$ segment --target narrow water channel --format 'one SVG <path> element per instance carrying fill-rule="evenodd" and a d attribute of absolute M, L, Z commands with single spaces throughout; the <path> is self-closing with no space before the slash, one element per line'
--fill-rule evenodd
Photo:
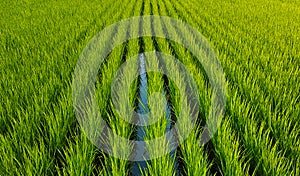
<path fill-rule="evenodd" d="M 143 53 L 142 52 L 139 56 L 139 72 L 140 76 L 139 85 L 139 92 L 140 100 L 138 104 L 138 110 L 137 110 L 140 115 L 139 115 L 138 119 L 140 122 L 147 123 L 148 119 L 146 114 L 149 112 L 148 102 L 148 98 L 147 89 L 148 91 L 147 84 L 147 79 L 145 61 L 145 57 Z M 134 161 L 132 165 L 132 173 L 134 176 L 138 176 L 142 175 L 141 169 L 143 170 L 147 168 L 147 161 Z M 136 160 L 137 160 L 146 153 L 144 146 L 135 146 L 134 151 Z M 139 141 L 143 141 L 146 134 L 145 133 L 145 127 L 141 126 L 137 126 L 137 135 L 136 140 Z"/>
<path fill-rule="evenodd" d="M 137 112 L 139 113 L 138 119 L 140 123 L 144 124 L 148 124 L 148 118 L 147 114 L 149 113 L 148 98 L 148 84 L 146 70 L 145 60 L 145 56 L 142 52 L 139 56 L 139 75 L 140 73 L 139 80 L 139 99 L 138 108 Z M 134 161 L 136 162 L 132 162 L 131 168 L 131 172 L 133 176 L 138 176 L 142 175 L 143 171 L 148 168 L 147 167 L 147 163 L 148 165 L 150 161 Z M 171 112 L 169 103 L 167 101 L 164 103 L 165 107 L 167 123 L 166 132 L 167 132 L 172 129 L 171 128 Z M 137 160 L 138 160 L 143 156 L 147 156 L 147 152 L 145 148 L 145 146 L 135 146 L 134 150 L 135 158 Z M 145 127 L 141 126 L 137 126 L 137 135 L 136 140 L 139 141 L 144 141 L 144 139 L 146 135 Z M 170 149 L 175 142 L 174 136 L 170 136 L 166 135 L 167 139 L 172 144 L 168 147 L 170 147 Z M 178 163 L 175 158 L 174 169 L 175 175 L 179 175 L 178 167 Z M 175 157 L 175 151 L 177 150 L 174 150 L 170 152 L 171 158 Z M 162 94 L 166 96 L 166 92 L 167 91 L 163 90 Z"/>

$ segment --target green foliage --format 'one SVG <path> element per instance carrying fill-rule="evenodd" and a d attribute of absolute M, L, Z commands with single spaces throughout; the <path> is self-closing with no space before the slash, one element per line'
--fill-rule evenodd
<path fill-rule="evenodd" d="M 90 39 L 107 26 L 123 19 L 141 14 L 141 8 L 144 15 L 156 15 L 169 16 L 186 22 L 198 30 L 210 41 L 218 56 L 223 67 L 227 81 L 227 103 L 225 115 L 219 128 L 209 145 L 199 146 L 199 138 L 203 131 L 202 124 L 207 120 L 210 104 L 211 88 L 201 67 L 192 54 L 179 44 L 165 39 L 150 37 L 143 38 L 144 46 L 139 46 L 139 39 L 130 40 L 114 49 L 101 67 L 95 84 L 98 107 L 114 133 L 129 139 L 134 136 L 135 128 L 121 119 L 113 109 L 111 101 L 111 85 L 116 72 L 123 61 L 137 55 L 141 47 L 146 51 L 158 50 L 178 58 L 186 67 L 195 81 L 199 91 L 200 113 L 197 123 L 191 134 L 178 148 L 174 155 L 168 155 L 151 160 L 144 174 L 157 175 L 176 175 L 174 168 L 180 158 L 180 175 L 300 175 L 300 126 L 299 122 L 300 112 L 300 79 L 300 30 L 300 3 L 294 0 L 241 0 L 237 2 L 229 0 L 192 0 L 188 1 L 152 0 L 96 1 L 90 0 L 40 1 L 36 0 L 18 1 L 2 0 L 0 4 L 1 13 L 0 22 L 0 175 L 130 175 L 130 162 L 109 156 L 93 145 L 81 130 L 74 113 L 71 89 L 74 68 L 79 55 Z M 149 96 L 156 92 L 168 92 L 168 99 L 171 103 L 171 110 L 178 119 L 182 99 L 179 99 L 181 87 L 170 80 L 166 81 L 160 73 L 148 73 Z M 156 109 L 152 116 L 163 115 L 158 122 L 146 128 L 146 139 L 152 139 L 164 134 L 167 123 L 164 118 L 163 108 L 152 102 L 150 109 Z M 138 81 L 134 80 L 129 90 L 129 100 L 133 108 L 138 100 Z M 179 39 L 184 32 L 173 28 L 165 28 L 164 24 L 158 24 L 154 29 L 175 33 Z M 112 41 L 125 36 L 119 28 L 111 37 Z M 152 64 L 158 67 L 167 66 L 171 63 L 164 63 L 154 58 Z M 159 150 L 166 150 L 160 146 L 148 148 L 148 152 L 155 154 Z M 151 26 L 146 26 L 146 30 L 151 30 Z M 181 125 L 179 130 L 185 129 Z"/>

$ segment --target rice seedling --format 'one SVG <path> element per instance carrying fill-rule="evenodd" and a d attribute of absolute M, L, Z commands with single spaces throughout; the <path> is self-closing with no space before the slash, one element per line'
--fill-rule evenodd
<path fill-rule="evenodd" d="M 185 1 L 155 0 L 95 1 L 91 0 L 39 1 L 34 0 L 14 1 L 2 0 L 0 4 L 1 13 L 0 20 L 0 154 L 0 175 L 300 175 L 300 161 L 299 118 L 300 114 L 299 91 L 300 55 L 299 51 L 300 5 L 299 1 L 257 0 L 242 0 L 238 2 L 227 0 L 195 0 Z M 81 52 L 97 33 L 108 26 L 123 19 L 141 15 L 157 15 L 173 17 L 190 25 L 206 37 L 213 47 L 222 65 L 227 80 L 226 107 L 224 117 L 217 131 L 206 145 L 200 146 L 200 139 L 203 133 L 204 126 L 208 119 L 212 97 L 212 89 L 202 65 L 189 50 L 179 43 L 159 37 L 147 37 L 131 39 L 113 49 L 100 67 L 95 84 L 95 95 L 100 113 L 112 132 L 107 134 L 106 143 L 114 153 L 136 152 L 133 145 L 116 146 L 112 133 L 131 140 L 137 139 L 139 129 L 144 129 L 143 141 L 148 144 L 154 139 L 164 135 L 176 125 L 177 135 L 175 141 L 180 139 L 180 134 L 189 128 L 193 131 L 172 153 L 168 152 L 173 140 L 163 139 L 156 146 L 147 145 L 146 150 L 150 156 L 166 151 L 166 155 L 147 161 L 145 167 L 140 167 L 141 172 L 133 173 L 133 162 L 111 156 L 95 146 L 81 126 L 76 117 L 72 99 L 72 90 L 75 67 Z M 198 92 L 199 112 L 194 128 L 188 122 L 193 108 L 186 104 L 182 95 L 189 86 L 187 82 L 188 76 L 178 72 L 180 66 L 169 60 L 163 59 L 161 54 L 152 55 L 144 54 L 147 83 L 147 104 L 150 112 L 148 119 L 160 119 L 145 128 L 129 123 L 135 121 L 134 111 L 138 111 L 141 98 L 139 77 L 132 79 L 139 69 L 139 64 L 133 64 L 141 53 L 155 50 L 177 58 L 185 67 L 194 81 Z M 117 41 L 126 38 L 130 38 L 129 33 L 136 34 L 141 30 L 173 37 L 180 41 L 187 41 L 196 47 L 196 35 L 187 28 L 181 28 L 171 24 L 159 23 L 151 24 L 151 21 L 144 21 L 138 26 L 129 25 L 129 32 L 122 28 L 117 28 L 101 40 L 107 41 L 106 49 Z M 178 82 L 165 75 L 155 72 L 147 72 L 147 67 L 169 72 Z M 128 104 L 119 103 L 117 107 L 113 97 L 122 102 L 128 99 Z M 116 74 L 124 62 L 126 69 Z M 185 34 L 191 32 L 191 38 L 184 38 Z"/>

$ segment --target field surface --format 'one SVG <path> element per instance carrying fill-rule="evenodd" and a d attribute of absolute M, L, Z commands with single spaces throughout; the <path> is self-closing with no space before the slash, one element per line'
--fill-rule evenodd
<path fill-rule="evenodd" d="M 226 175 L 300 175 L 300 14 L 300 1 L 296 0 L 148 0 L 125 0 L 121 1 L 93 0 L 66 0 L 62 1 L 50 0 L 1 0 L 0 6 L 0 175 Z M 106 27 L 123 19 L 144 15 L 153 15 L 168 16 L 187 23 L 197 30 L 209 41 L 220 61 L 226 80 L 226 106 L 220 126 L 210 141 L 203 146 L 199 146 L 199 138 L 208 115 L 210 104 L 211 88 L 201 65 L 185 47 L 176 42 L 158 37 L 143 37 L 129 40 L 113 49 L 100 67 L 95 85 L 96 94 L 99 111 L 114 133 L 129 139 L 147 140 L 162 136 L 177 120 L 180 109 L 180 87 L 160 73 L 151 72 L 132 81 L 128 90 L 129 94 L 119 95 L 128 98 L 131 105 L 136 111 L 141 110 L 143 103 L 143 94 L 151 95 L 156 92 L 165 93 L 168 104 L 164 106 L 159 102 L 152 101 L 147 108 L 153 111 L 153 115 L 166 117 L 143 129 L 124 121 L 117 115 L 111 102 L 111 88 L 114 75 L 122 64 L 140 53 L 151 51 L 159 51 L 173 56 L 179 59 L 195 80 L 199 95 L 200 109 L 196 125 L 191 134 L 171 153 L 144 163 L 140 163 L 119 159 L 105 153 L 94 145 L 80 127 L 74 111 L 72 95 L 72 84 L 76 63 L 81 53 L 91 39 Z M 179 40 L 184 31 L 168 28 L 163 23 L 153 26 L 141 23 L 140 26 L 133 26 L 130 30 L 152 29 L 153 33 L 166 32 L 175 32 Z M 121 28 L 106 37 L 113 41 L 125 36 Z M 153 67 L 165 68 L 171 65 L 156 58 L 150 63 Z M 149 152 L 164 150 L 165 146 L 148 148 Z M 142 93 L 143 82 L 147 82 L 147 92 Z M 124 81 L 128 81 L 126 75 L 133 72 L 124 73 Z M 129 146 L 128 150 L 134 151 L 134 146 Z M 140 70 L 139 64 L 132 71 Z M 114 150 L 122 150 L 125 145 Z M 126 110 L 125 105 L 119 107 Z"/>

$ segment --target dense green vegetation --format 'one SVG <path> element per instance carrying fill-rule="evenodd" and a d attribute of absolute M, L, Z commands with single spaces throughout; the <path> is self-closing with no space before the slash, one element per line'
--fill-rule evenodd
<path fill-rule="evenodd" d="M 207 118 L 210 105 L 210 86 L 199 64 L 188 50 L 178 43 L 160 38 L 147 37 L 130 40 L 115 48 L 109 55 L 101 67 L 95 84 L 97 100 L 100 111 L 114 133 L 129 139 L 136 137 L 136 127 L 120 119 L 111 102 L 111 85 L 115 74 L 121 64 L 140 53 L 154 50 L 166 53 L 179 59 L 189 71 L 197 84 L 201 106 L 197 125 L 187 139 L 179 146 L 174 155 L 167 155 L 147 162 L 148 168 L 142 173 L 154 175 L 269 175 L 300 175 L 300 60 L 300 2 L 295 0 L 242 0 L 235 2 L 228 0 L 191 0 L 187 1 L 173 0 L 126 0 L 122 1 L 86 0 L 44 1 L 30 0 L 14 1 L 2 0 L 0 6 L 0 175 L 130 175 L 131 162 L 109 156 L 92 144 L 81 129 L 76 119 L 72 101 L 72 81 L 74 69 L 80 54 L 87 44 L 96 34 L 107 26 L 126 18 L 143 15 L 157 15 L 168 16 L 188 23 L 204 35 L 210 42 L 218 56 L 225 73 L 227 88 L 227 97 L 226 111 L 220 127 L 210 142 L 203 146 L 199 146 L 199 136 Z M 174 124 L 179 113 L 180 106 L 178 98 L 182 88 L 158 73 L 148 73 L 148 90 L 149 96 L 155 92 L 165 92 L 172 111 L 172 119 Z M 163 135 L 168 122 L 163 119 L 146 128 L 146 139 L 151 139 Z M 137 78 L 128 90 L 131 94 L 124 94 L 123 99 L 128 98 L 133 108 L 137 105 L 139 84 Z M 167 29 L 162 22 L 151 33 L 162 31 L 175 33 L 179 39 L 183 32 L 172 27 Z M 110 36 L 112 41 L 126 37 L 121 28 Z M 158 109 L 152 116 L 160 116 L 165 109 L 152 102 L 149 109 Z M 154 67 L 163 68 L 171 66 L 154 58 L 151 63 Z M 165 149 L 159 146 L 147 149 L 150 153 Z M 127 75 L 134 72 L 124 72 L 124 82 Z M 129 30 L 140 30 L 139 25 Z M 150 31 L 152 26 L 144 26 Z"/>

